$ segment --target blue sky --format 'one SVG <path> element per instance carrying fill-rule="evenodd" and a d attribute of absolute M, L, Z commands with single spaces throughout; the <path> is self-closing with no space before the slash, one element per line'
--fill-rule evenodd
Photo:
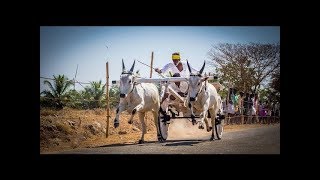
<path fill-rule="evenodd" d="M 110 85 L 112 80 L 119 80 L 121 72 L 121 59 L 124 59 L 127 69 L 129 69 L 135 59 L 150 65 L 151 56 L 151 52 L 154 51 L 154 61 L 153 66 L 161 68 L 167 63 L 171 62 L 171 54 L 174 52 L 180 52 L 182 60 L 188 59 L 189 63 L 196 69 L 200 68 L 204 60 L 209 61 L 208 52 L 212 45 L 219 43 L 247 43 L 251 42 L 264 43 L 275 43 L 280 42 L 280 26 L 40 26 L 40 77 L 46 77 L 53 78 L 53 75 L 65 74 L 71 80 L 74 76 L 78 64 L 77 80 L 81 82 L 98 81 L 106 82 L 106 62 L 109 62 L 109 77 Z M 144 77 L 149 77 L 150 72 L 150 68 L 137 62 L 134 70 L 140 70 L 140 74 Z M 43 79 L 40 78 L 40 92 L 48 88 L 43 83 Z M 213 72 L 214 68 L 206 65 L 204 72 Z M 80 85 L 76 84 L 76 89 L 79 90 L 83 89 Z M 153 77 L 159 77 L 157 73 L 153 72 Z"/>

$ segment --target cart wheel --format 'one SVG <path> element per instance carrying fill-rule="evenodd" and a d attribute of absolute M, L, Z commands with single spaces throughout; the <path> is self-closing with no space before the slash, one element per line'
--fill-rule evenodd
<path fill-rule="evenodd" d="M 169 125 L 166 121 L 162 122 L 164 120 L 164 116 L 162 119 L 159 114 L 158 119 L 158 125 L 160 134 L 160 138 L 158 135 L 158 139 L 160 142 L 164 142 L 167 138 L 168 134 L 168 129 Z"/>
<path fill-rule="evenodd" d="M 219 141 L 222 137 L 222 135 L 224 130 L 223 126 L 224 122 L 224 120 L 218 120 L 218 123 L 217 121 L 216 119 L 215 128 L 216 134 Z"/>

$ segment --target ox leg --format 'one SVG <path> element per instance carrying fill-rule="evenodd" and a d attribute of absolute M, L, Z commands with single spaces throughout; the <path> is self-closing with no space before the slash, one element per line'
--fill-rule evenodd
<path fill-rule="evenodd" d="M 208 119 L 206 115 L 204 118 L 204 119 L 206 126 L 207 132 L 210 132 L 212 130 L 212 126 L 209 126 Z M 207 110 L 208 114 L 208 118 L 210 116 L 210 112 L 208 111 Z"/>
<path fill-rule="evenodd" d="M 200 129 L 204 129 L 204 120 L 207 113 L 205 111 L 204 113 L 203 111 L 202 116 L 200 119 L 198 128 Z"/>
<path fill-rule="evenodd" d="M 215 127 L 214 129 L 215 124 L 215 120 L 217 112 L 217 108 L 216 107 L 209 109 L 209 110 L 211 117 L 212 132 L 212 135 L 210 139 L 212 141 L 216 140 L 214 139 Z"/>
<path fill-rule="evenodd" d="M 120 103 L 116 111 L 116 116 L 114 120 L 114 126 L 115 128 L 119 127 L 119 117 L 120 113 L 124 111 L 125 110 L 125 106 L 121 103 Z"/>
<path fill-rule="evenodd" d="M 144 118 L 145 120 L 145 112 L 139 112 L 138 115 L 139 113 L 139 118 L 142 125 L 142 135 L 139 141 L 139 145 L 140 144 L 144 143 L 144 136 L 146 132 L 146 126 Z"/>
<path fill-rule="evenodd" d="M 160 132 L 160 128 L 158 124 L 159 118 L 158 120 L 159 112 L 159 111 L 154 110 L 152 111 L 153 115 L 154 121 L 156 127 L 157 133 L 157 137 L 159 141 L 159 138 L 161 138 Z"/>
<path fill-rule="evenodd" d="M 189 100 L 188 106 L 191 112 L 191 114 L 192 124 L 195 125 L 196 123 L 195 116 L 193 110 L 193 106 L 191 102 Z"/>
<path fill-rule="evenodd" d="M 204 105 L 203 109 L 202 116 L 199 123 L 199 129 L 204 129 L 204 120 L 206 120 L 207 130 L 208 132 L 208 123 L 206 119 L 208 108 L 209 101 L 207 101 Z"/>
<path fill-rule="evenodd" d="M 132 124 L 133 122 L 133 118 L 137 111 L 138 113 L 144 106 L 144 102 L 143 102 L 139 104 L 132 110 L 132 111 L 131 115 L 128 121 L 129 124 Z"/>

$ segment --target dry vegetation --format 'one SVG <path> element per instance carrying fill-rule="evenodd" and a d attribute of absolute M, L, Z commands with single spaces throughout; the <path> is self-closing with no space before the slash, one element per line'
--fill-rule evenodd
<path fill-rule="evenodd" d="M 59 111 L 48 109 L 40 109 L 40 153 L 53 152 L 67 150 L 76 148 L 93 147 L 101 146 L 111 144 L 137 143 L 141 135 L 141 125 L 136 115 L 134 118 L 133 124 L 127 124 L 130 115 L 124 112 L 120 115 L 120 126 L 116 130 L 113 126 L 113 120 L 115 116 L 115 110 L 111 110 L 111 116 L 109 124 L 109 137 L 106 138 L 106 119 L 107 114 L 104 109 L 84 110 L 78 110 L 67 108 Z M 200 134 L 203 136 L 209 135 L 203 130 L 199 130 L 194 126 L 190 125 L 186 119 L 183 124 L 176 122 L 169 126 L 169 139 L 180 138 L 189 138 L 194 137 Z M 151 113 L 147 113 L 146 116 L 147 134 L 145 136 L 145 141 L 156 141 L 157 139 L 155 126 Z M 237 125 L 225 126 L 225 131 L 232 131 L 247 128 L 262 126 L 257 124 L 251 125 Z"/>
<path fill-rule="evenodd" d="M 102 109 L 86 110 L 78 110 L 67 108 L 59 111 L 48 109 L 40 109 L 40 152 L 46 152 L 72 149 L 70 148 L 88 147 L 108 144 L 126 142 L 133 142 L 139 140 L 141 133 L 141 127 L 138 119 L 135 115 L 133 124 L 128 124 L 127 121 L 131 115 L 124 113 L 120 114 L 120 126 L 116 130 L 113 126 L 113 120 L 115 116 L 115 111 L 111 111 L 111 116 L 109 124 L 109 137 L 106 139 L 106 111 Z M 156 136 L 153 132 L 156 130 L 151 114 L 147 113 L 146 117 L 147 131 L 146 140 L 152 140 L 148 137 L 155 136 L 151 139 L 156 141 Z"/>

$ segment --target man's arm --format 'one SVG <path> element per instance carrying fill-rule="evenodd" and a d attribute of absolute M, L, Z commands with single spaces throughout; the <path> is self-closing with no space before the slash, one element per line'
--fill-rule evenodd
<path fill-rule="evenodd" d="M 171 68 L 171 63 L 166 64 L 161 70 L 160 69 L 161 73 L 164 73 Z"/>
<path fill-rule="evenodd" d="M 155 69 L 156 72 L 161 73 L 166 73 L 166 70 L 167 72 L 170 68 L 171 70 L 172 63 L 169 63 L 165 65 L 162 69 L 156 68 Z"/>

